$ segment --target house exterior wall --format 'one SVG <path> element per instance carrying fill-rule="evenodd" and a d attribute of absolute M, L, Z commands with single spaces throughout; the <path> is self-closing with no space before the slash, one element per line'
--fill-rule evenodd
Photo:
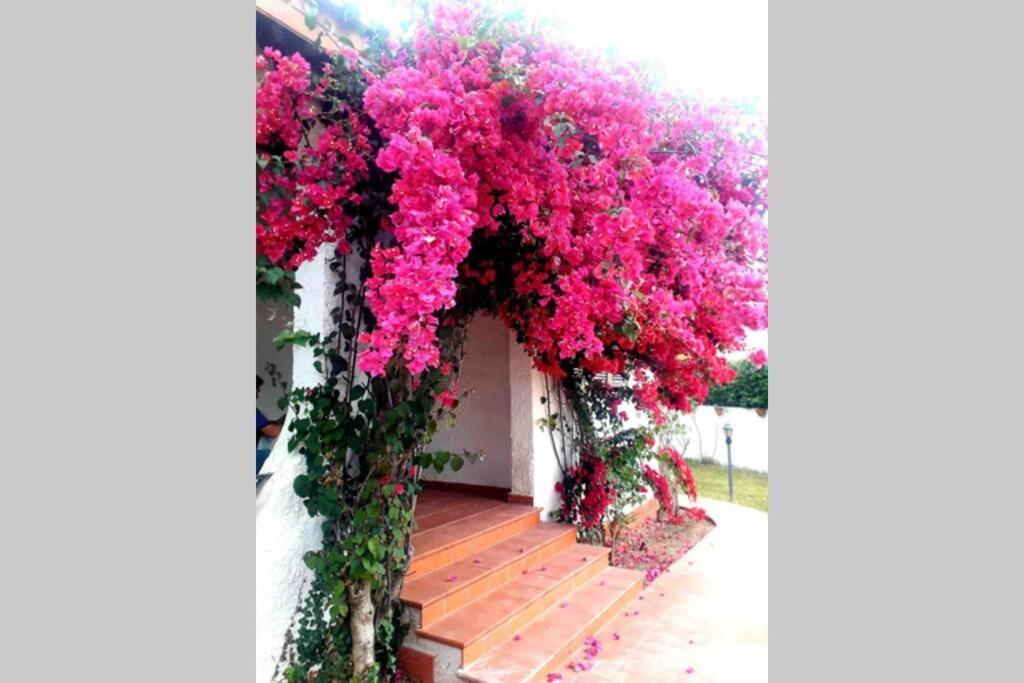
<path fill-rule="evenodd" d="M 509 339 L 507 330 L 502 322 L 492 317 L 480 315 L 473 319 L 468 327 L 465 354 L 459 382 L 460 393 L 471 392 L 459 403 L 456 422 L 438 432 L 427 450 L 468 451 L 484 453 L 484 459 L 474 463 L 467 462 L 459 472 L 446 470 L 441 475 L 434 472 L 425 473 L 426 479 L 508 488 L 512 487 L 511 466 L 510 380 L 509 369 Z"/>
<path fill-rule="evenodd" d="M 311 518 L 293 488 L 294 478 L 306 470 L 302 455 L 288 452 L 287 441 L 289 415 L 281 438 L 277 439 L 262 472 L 273 474 L 260 490 L 256 502 L 256 631 L 257 681 L 271 681 L 284 647 L 286 633 L 291 626 L 311 572 L 304 563 L 303 556 L 307 551 L 319 548 L 322 543 L 321 518 Z M 330 246 L 325 246 L 316 258 L 302 265 L 295 275 L 301 286 L 301 304 L 295 311 L 295 328 L 325 334 L 330 328 L 333 282 L 327 263 Z M 293 387 L 315 386 L 321 379 L 314 368 L 311 348 L 294 348 L 291 379 Z"/>
<path fill-rule="evenodd" d="M 546 521 L 561 504 L 553 485 L 562 478 L 549 435 L 540 427 L 540 421 L 547 416 L 541 399 L 544 395 L 543 375 L 533 368 L 532 363 L 524 348 L 515 341 L 514 334 L 509 330 L 509 364 L 511 403 L 512 455 L 511 462 L 512 494 L 530 497 L 534 505 L 542 508 L 541 518 Z"/>

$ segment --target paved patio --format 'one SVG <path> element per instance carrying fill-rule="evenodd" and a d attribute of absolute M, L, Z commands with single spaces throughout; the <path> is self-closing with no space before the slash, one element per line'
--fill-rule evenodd
<path fill-rule="evenodd" d="M 701 499 L 699 504 L 718 525 L 702 541 L 594 634 L 601 642 L 603 650 L 592 660 L 592 669 L 578 674 L 566 667 L 569 662 L 586 662 L 583 647 L 556 669 L 564 681 L 685 682 L 750 683 L 767 680 L 767 513 L 723 502 Z"/>

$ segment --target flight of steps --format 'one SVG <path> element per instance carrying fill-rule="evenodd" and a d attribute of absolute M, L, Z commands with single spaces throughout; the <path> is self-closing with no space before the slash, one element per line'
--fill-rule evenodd
<path fill-rule="evenodd" d="M 643 577 L 639 572 L 609 567 L 607 548 L 576 543 L 576 528 L 566 524 L 540 523 L 540 509 L 460 494 L 426 491 L 430 494 L 417 507 L 418 528 L 412 540 L 415 551 L 401 596 L 413 625 L 400 658 L 404 669 L 425 683 L 466 680 L 482 683 L 544 680 L 548 673 L 641 590 Z"/>

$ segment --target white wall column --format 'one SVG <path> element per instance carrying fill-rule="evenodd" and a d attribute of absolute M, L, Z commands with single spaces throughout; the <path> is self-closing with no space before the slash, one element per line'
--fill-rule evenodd
<path fill-rule="evenodd" d="M 312 574 L 302 561 L 306 551 L 318 549 L 322 544 L 321 518 L 312 518 L 293 489 L 293 480 L 306 469 L 303 456 L 288 451 L 290 413 L 284 428 L 263 468 L 263 473 L 272 472 L 273 476 L 265 483 L 256 500 L 256 622 L 257 682 L 262 683 L 271 681 L 285 642 L 285 637 L 301 600 L 305 584 Z M 301 304 L 295 311 L 295 328 L 326 335 L 331 330 L 330 311 L 333 307 L 334 278 L 327 265 L 333 245 L 324 245 L 316 257 L 299 268 L 295 276 L 300 285 Z M 317 385 L 321 378 L 314 368 L 312 350 L 306 347 L 294 347 L 291 386 L 297 388 Z"/>
<path fill-rule="evenodd" d="M 509 372 L 511 399 L 512 473 L 512 495 L 528 496 L 535 505 L 544 509 L 541 515 L 542 521 L 548 519 L 550 513 L 560 507 L 560 499 L 554 487 L 561 477 L 549 434 L 541 428 L 540 421 L 546 417 L 546 411 L 541 399 L 544 395 L 543 375 L 533 368 L 531 360 L 525 350 L 515 339 L 515 332 L 509 331 Z"/>

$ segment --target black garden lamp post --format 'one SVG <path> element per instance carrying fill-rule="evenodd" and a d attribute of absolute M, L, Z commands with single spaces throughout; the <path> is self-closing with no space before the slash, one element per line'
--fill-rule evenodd
<path fill-rule="evenodd" d="M 728 476 L 729 488 L 729 499 L 732 503 L 734 498 L 733 485 L 733 477 L 731 451 L 733 428 L 730 422 L 726 422 L 723 428 L 727 449 Z"/>

